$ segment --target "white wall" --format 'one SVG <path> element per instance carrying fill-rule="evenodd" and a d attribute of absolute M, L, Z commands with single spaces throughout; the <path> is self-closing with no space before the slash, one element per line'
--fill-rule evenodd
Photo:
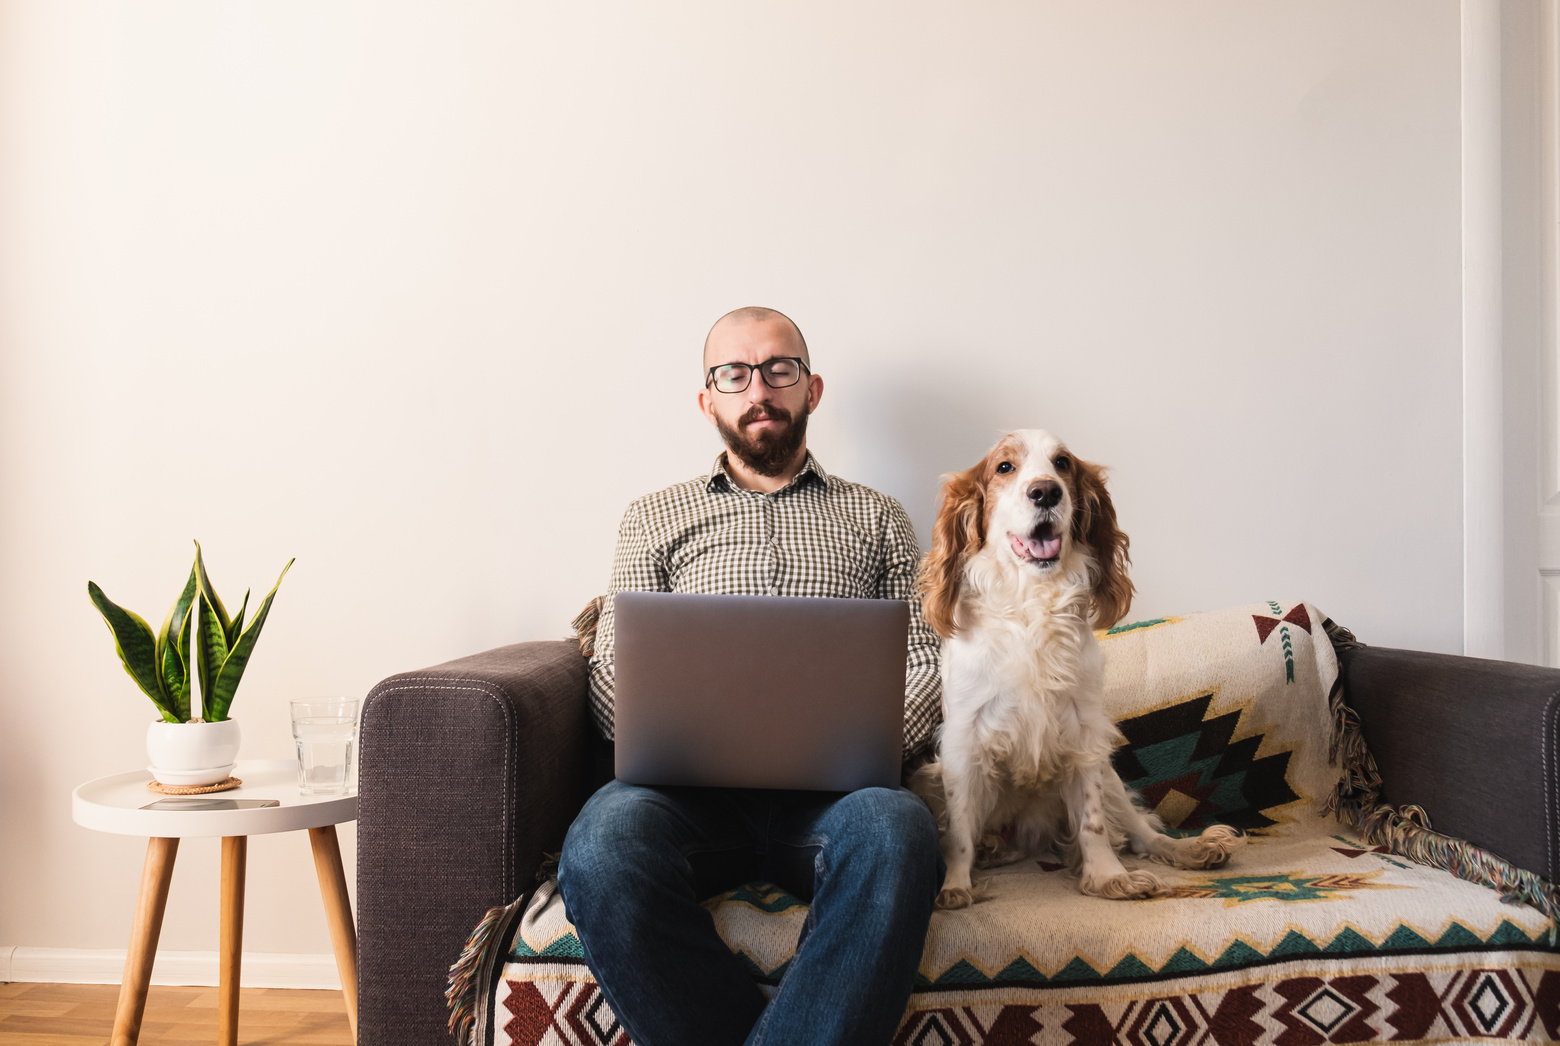
<path fill-rule="evenodd" d="M 159 622 L 201 538 L 220 591 L 266 590 L 287 557 L 297 556 L 235 705 L 251 756 L 287 754 L 286 699 L 305 693 L 364 693 L 379 677 L 515 640 L 562 636 L 574 611 L 604 586 L 617 519 L 629 498 L 705 470 L 719 445 L 693 406 L 703 330 L 729 307 L 768 303 L 800 321 L 828 385 L 812 441 L 827 468 L 901 497 L 926 538 L 938 473 L 972 463 L 1006 427 L 1045 425 L 1115 471 L 1114 492 L 1133 546 L 1139 617 L 1266 599 L 1309 598 L 1371 643 L 1457 651 L 1461 641 L 1458 12 L 1452 0 L 1134 3 L 587 4 L 89 3 L 13 0 L 0 7 L 0 820 L 0 947 L 123 948 L 144 844 L 76 828 L 68 812 L 74 783 L 139 764 L 150 707 L 123 675 L 84 589 L 87 578 Z M 260 952 L 328 952 L 305 839 L 300 834 L 252 843 L 246 947 Z M 216 947 L 215 841 L 184 844 L 162 946 Z"/>

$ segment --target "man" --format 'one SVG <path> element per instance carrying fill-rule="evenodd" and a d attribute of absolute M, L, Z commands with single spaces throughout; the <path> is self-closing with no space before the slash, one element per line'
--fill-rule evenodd
<path fill-rule="evenodd" d="M 846 794 L 698 788 L 647 788 L 611 781 L 591 798 L 566 835 L 558 882 L 587 961 L 611 1007 L 637 1045 L 889 1043 L 908 1001 L 943 872 L 935 824 L 926 807 L 906 790 L 872 788 Z M 824 391 L 797 325 L 775 310 L 746 307 L 720 318 L 706 337 L 700 408 L 728 446 L 708 475 L 634 501 L 624 516 L 591 664 L 591 701 L 597 726 L 608 740 L 613 736 L 613 593 L 625 590 L 905 599 L 912 607 L 905 708 L 906 756 L 927 748 L 940 709 L 936 637 L 922 618 L 914 581 L 920 553 L 908 517 L 893 498 L 828 475 L 806 449 L 806 427 Z M 761 877 L 812 903 L 795 955 L 769 1003 L 717 934 L 702 899 Z"/>

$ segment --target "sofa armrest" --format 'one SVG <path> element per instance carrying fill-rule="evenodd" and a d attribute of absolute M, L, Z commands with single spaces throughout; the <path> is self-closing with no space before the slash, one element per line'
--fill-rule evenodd
<path fill-rule="evenodd" d="M 559 849 L 565 830 L 583 802 L 589 722 L 585 661 L 574 642 L 522 643 L 386 679 L 368 694 L 362 717 L 358 832 L 359 1042 L 374 1044 L 433 1044 L 446 1042 L 445 977 L 471 930 L 488 908 L 509 903 L 530 883 L 543 851 Z"/>
<path fill-rule="evenodd" d="M 1560 764 L 1557 760 L 1557 715 L 1560 711 L 1560 670 L 1451 655 L 1364 646 L 1341 651 L 1345 695 L 1360 719 L 1363 735 L 1382 775 L 1383 798 L 1395 806 L 1418 805 L 1425 810 L 1435 831 L 1464 839 L 1550 881 L 1557 879 L 1557 817 L 1560 813 Z"/>

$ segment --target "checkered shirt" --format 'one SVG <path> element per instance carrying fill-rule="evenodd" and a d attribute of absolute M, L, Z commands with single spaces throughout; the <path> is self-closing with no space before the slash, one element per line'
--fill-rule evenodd
<path fill-rule="evenodd" d="M 940 717 L 939 639 L 925 621 L 915 583 L 920 553 L 911 523 L 899 502 L 870 488 L 828 475 L 809 452 L 802 470 L 782 489 L 769 494 L 743 489 L 732 481 L 723 451 L 710 474 L 635 500 L 621 522 L 609 589 L 602 606 L 590 668 L 590 702 L 597 727 L 607 739 L 613 738 L 614 648 L 613 594 L 622 591 L 666 591 L 687 593 L 896 599 L 908 601 L 911 612 L 906 678 L 904 753 L 907 759 L 927 748 Z"/>

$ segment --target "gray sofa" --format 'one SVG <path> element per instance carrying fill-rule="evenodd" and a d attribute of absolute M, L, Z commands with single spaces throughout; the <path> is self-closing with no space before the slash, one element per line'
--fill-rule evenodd
<path fill-rule="evenodd" d="M 369 693 L 363 714 L 358 847 L 359 1042 L 373 1046 L 447 1043 L 446 972 L 486 909 L 509 903 L 531 885 L 544 852 L 557 850 L 569 823 L 591 791 L 610 776 L 611 753 L 591 728 L 586 697 L 586 664 L 574 640 L 517 644 L 384 680 Z M 1351 646 L 1340 649 L 1343 686 L 1379 768 L 1387 801 L 1422 806 L 1439 832 L 1467 840 L 1553 883 L 1560 871 L 1560 670 L 1396 649 Z"/>

